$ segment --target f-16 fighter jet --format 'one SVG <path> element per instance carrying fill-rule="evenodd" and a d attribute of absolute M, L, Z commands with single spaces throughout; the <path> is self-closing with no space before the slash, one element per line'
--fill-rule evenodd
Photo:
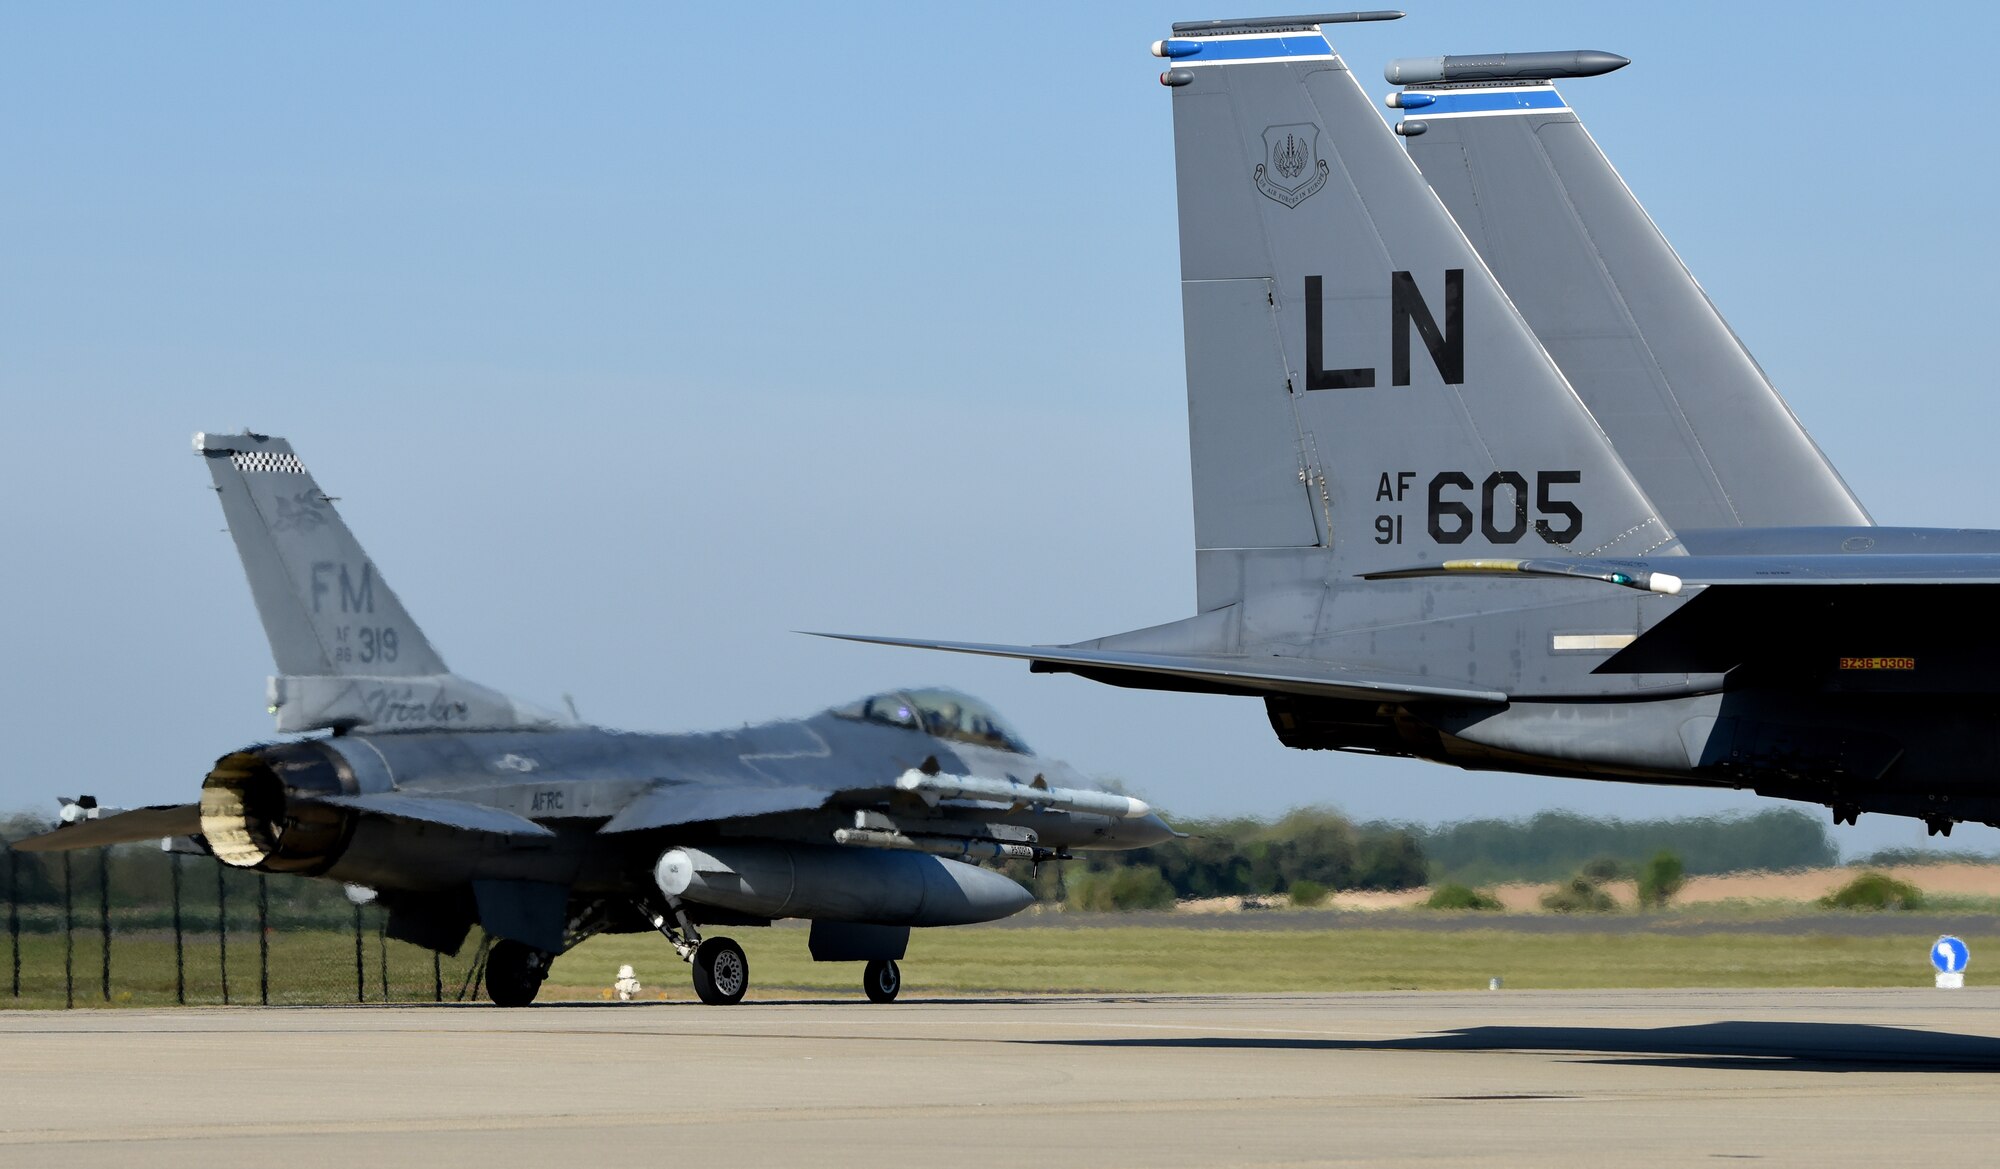
<path fill-rule="evenodd" d="M 1141 848 L 1174 834 L 1140 799 L 1086 788 L 1083 777 L 1061 762 L 1039 756 L 986 704 L 947 689 L 915 689 L 880 694 L 806 718 L 703 734 L 634 734 L 578 724 L 452 674 L 285 439 L 249 433 L 196 435 L 195 450 L 210 470 L 277 663 L 267 702 L 285 739 L 225 753 L 201 783 L 199 802 L 105 814 L 91 801 L 68 801 L 62 827 L 14 845 L 31 852 L 187 835 L 227 866 L 346 882 L 376 891 L 390 937 L 456 954 L 475 923 L 493 938 L 484 979 L 495 1004 L 521 1006 L 534 1000 L 553 958 L 595 933 L 659 930 L 692 966 L 694 988 L 705 1003 L 737 1003 L 750 985 L 740 945 L 703 927 L 766 925 L 776 918 L 809 918 L 815 960 L 865 962 L 864 991 L 875 1002 L 895 999 L 910 929 L 1006 918 L 1032 902 L 1026 888 L 975 861 L 1062 859 L 1074 850 Z"/>
<path fill-rule="evenodd" d="M 1605 72 L 1624 61 L 1605 53 L 1404 60 L 1390 69 L 1419 173 L 1323 30 L 1335 23 L 1395 18 L 1392 12 L 1187 23 L 1153 46 L 1173 105 L 1192 465 L 1197 615 L 1167 624 L 1069 645 L 1008 645 L 871 637 L 862 640 L 1026 659 L 1037 672 L 1070 672 L 1115 685 L 1258 697 L 1286 746 L 1421 758 L 1471 769 L 1739 789 L 1830 806 L 1837 823 L 1870 811 L 1920 817 L 1935 835 L 1964 819 L 2000 824 L 2000 691 L 1989 612 L 2000 593 L 2000 532 L 1877 527 L 1794 419 L 1546 81 Z"/>

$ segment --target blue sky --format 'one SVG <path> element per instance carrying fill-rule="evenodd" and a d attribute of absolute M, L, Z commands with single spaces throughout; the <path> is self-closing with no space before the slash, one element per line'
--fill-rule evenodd
<path fill-rule="evenodd" d="M 291 437 L 447 659 L 461 674 L 619 726 L 688 730 L 801 713 L 889 685 L 942 681 L 988 696 L 1040 747 L 1188 813 L 1263 812 L 1326 801 L 1361 816 L 1432 821 L 1568 807 L 1601 814 L 1688 814 L 1761 806 L 1749 797 L 1454 772 L 1432 765 L 1284 751 L 1255 701 L 1121 691 L 999 663 L 819 642 L 788 631 L 825 628 L 1005 641 L 1068 641 L 1182 617 L 1193 605 L 1169 106 L 1145 47 L 1174 20 L 1241 13 L 1151 5 L 759 6 L 753 24 L 718 6 L 12 5 L 0 11 L 1 382 L 13 441 L 0 465 L 0 516 L 9 549 L 0 808 L 85 789 L 123 803 L 187 799 L 214 756 L 270 734 L 261 701 L 268 655 L 189 433 L 247 426 Z M 1897 18 L 1878 6 L 1430 3 L 1400 22 L 1340 30 L 1334 41 L 1365 79 L 1393 56 L 1522 49 L 1607 48 L 1635 64 L 1564 92 L 1817 439 L 1882 522 L 2000 527 L 1991 489 L 1991 132 L 1958 113 L 1968 83 L 1938 69 L 2000 39 L 1990 6 L 1936 3 Z M 1856 849 L 1922 840 L 1920 826 L 1876 817 L 1840 837 Z M 2000 833 L 1962 828 L 1953 844 L 2000 850 Z"/>

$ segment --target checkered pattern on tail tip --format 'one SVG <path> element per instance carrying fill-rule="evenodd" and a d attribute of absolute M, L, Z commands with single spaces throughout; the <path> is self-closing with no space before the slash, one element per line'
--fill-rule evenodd
<path fill-rule="evenodd" d="M 305 474 L 305 468 L 296 455 L 289 453 L 261 452 L 233 452 L 230 456 L 231 462 L 239 471 L 247 473 L 255 472 Z"/>

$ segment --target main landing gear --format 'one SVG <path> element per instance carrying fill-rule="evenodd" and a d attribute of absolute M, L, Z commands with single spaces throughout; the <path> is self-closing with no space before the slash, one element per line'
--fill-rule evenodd
<path fill-rule="evenodd" d="M 900 990 L 900 970 L 895 960 L 871 960 L 866 964 L 863 980 L 864 991 L 870 1002 L 885 1003 L 894 1001 Z"/>
<path fill-rule="evenodd" d="M 542 985 L 554 956 L 516 941 L 502 940 L 493 944 L 486 958 L 484 977 L 489 998 L 495 1005 L 503 1007 L 524 1007 L 532 1002 Z"/>

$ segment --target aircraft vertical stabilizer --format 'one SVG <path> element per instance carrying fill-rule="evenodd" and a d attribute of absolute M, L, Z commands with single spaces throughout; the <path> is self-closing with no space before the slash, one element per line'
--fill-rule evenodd
<path fill-rule="evenodd" d="M 1174 116 L 1200 609 L 1207 611 L 1240 601 L 1254 550 L 1324 548 L 1336 579 L 1443 555 L 1470 557 L 1549 554 L 1637 556 L 1678 551 L 1675 536 L 1472 246 L 1395 141 L 1379 112 L 1315 25 L 1184 25 L 1155 49 L 1167 58 Z"/>
<path fill-rule="evenodd" d="M 1676 529 L 1856 525 L 1872 523 L 1866 511 L 1806 432 L 1552 83 L 1535 77 L 1413 86 L 1389 98 L 1404 111 L 1408 152 L 1606 432 L 1626 465 Z M 1411 62 L 1396 62 L 1388 76 L 1408 78 Z M 1530 54 L 1531 58 L 1572 58 L 1587 54 Z"/>
<path fill-rule="evenodd" d="M 450 673 L 288 442 L 281 438 L 250 433 L 228 435 L 197 433 L 193 445 L 208 465 L 271 646 L 278 675 L 271 679 L 268 699 L 281 731 L 358 728 L 401 729 L 540 727 L 560 720 Z"/>

